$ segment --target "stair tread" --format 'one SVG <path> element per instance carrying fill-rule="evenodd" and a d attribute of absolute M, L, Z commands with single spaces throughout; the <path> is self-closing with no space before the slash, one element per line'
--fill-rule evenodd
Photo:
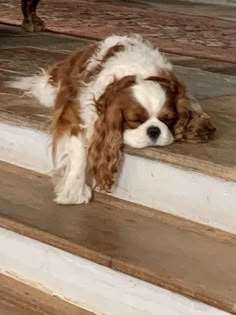
<path fill-rule="evenodd" d="M 0 226 L 88 259 L 108 267 L 193 298 L 229 312 L 235 313 L 236 281 L 236 236 L 226 233 L 160 212 L 104 195 L 98 193 L 93 201 L 87 205 L 71 206 L 59 206 L 52 202 L 52 188 L 49 179 L 45 176 L 1 162 L 0 167 L 1 188 L 0 195 Z"/>
<path fill-rule="evenodd" d="M 231 64 L 223 63 L 211 62 L 210 67 L 214 73 L 202 70 L 207 67 L 206 60 L 197 59 L 184 57 L 172 56 L 173 62 L 179 65 L 188 65 L 181 68 L 180 74 L 186 82 L 190 84 L 190 90 L 193 89 L 195 95 L 199 97 L 204 108 L 211 116 L 218 130 L 214 139 L 206 144 L 180 144 L 176 143 L 168 147 L 160 148 L 146 148 L 139 151 L 125 146 L 125 152 L 142 157 L 169 163 L 185 168 L 191 169 L 212 176 L 218 177 L 225 180 L 236 181 L 236 89 L 235 91 L 236 81 L 235 77 L 220 73 L 229 67 L 232 70 Z M 40 67 L 44 68 L 56 61 L 64 57 L 65 53 L 63 49 L 72 50 L 76 47 L 85 45 L 88 41 L 77 38 L 48 34 L 33 36 L 29 42 L 29 36 L 25 35 L 21 37 L 22 44 L 20 46 L 19 37 L 19 32 L 17 28 L 9 27 L 10 31 L 5 31 L 7 40 L 5 46 L 1 42 L 0 55 L 0 68 L 4 70 L 0 74 L 0 82 L 4 82 L 18 75 L 30 75 L 35 73 Z M 28 97 L 20 95 L 19 91 L 4 87 L 4 85 L 0 84 L 1 105 L 0 114 L 0 122 L 9 123 L 20 126 L 39 129 L 47 132 L 49 130 L 50 112 L 49 110 L 38 105 L 36 101 Z M 12 41 L 8 42 L 10 37 L 12 37 Z M 33 61 L 29 65 L 29 59 Z M 46 43 L 47 49 L 44 48 Z"/>
<path fill-rule="evenodd" d="M 0 274 L 0 315 L 59 315 L 92 315 L 92 313 L 72 304 L 65 301 L 56 296 L 52 295 L 28 285 L 5 275 Z"/>

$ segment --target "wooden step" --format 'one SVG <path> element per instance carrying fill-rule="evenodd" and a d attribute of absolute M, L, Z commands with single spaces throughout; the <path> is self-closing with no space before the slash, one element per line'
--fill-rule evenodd
<path fill-rule="evenodd" d="M 208 61 L 208 68 L 205 60 L 186 57 L 181 57 L 170 55 L 170 59 L 176 64 L 176 70 L 179 75 L 188 85 L 193 94 L 200 99 L 203 106 L 207 112 L 211 115 L 215 125 L 217 126 L 218 131 L 214 140 L 206 144 L 175 144 L 168 147 L 160 148 L 148 148 L 141 150 L 136 150 L 125 146 L 124 152 L 141 157 L 164 162 L 184 168 L 193 170 L 229 181 L 236 181 L 236 109 L 235 105 L 236 99 L 236 92 L 235 88 L 236 84 L 236 68 L 233 68 L 231 64 Z M 0 74 L 0 94 L 1 98 L 0 121 L 6 123 L 33 128 L 48 132 L 49 126 L 50 114 L 48 110 L 39 106 L 37 102 L 28 97 L 19 95 L 19 91 L 4 87 L 3 82 L 8 80 L 17 75 L 30 75 L 64 57 L 65 53 L 88 43 L 87 41 L 72 37 L 45 33 L 34 37 L 26 35 L 20 37 L 18 28 L 11 27 L 7 28 L 2 26 L 5 31 L 5 39 L 3 39 L 0 50 L 0 68 L 4 70 Z M 229 67 L 233 75 L 227 75 Z M 33 60 L 29 67 L 29 59 Z"/>
<path fill-rule="evenodd" d="M 79 307 L 69 303 L 53 295 L 51 295 L 33 287 L 14 279 L 0 273 L 0 314 L 3 315 L 92 315 L 92 313 L 82 309 Z"/>
<path fill-rule="evenodd" d="M 235 21 L 236 19 L 235 8 L 232 8 L 232 3 L 236 4 L 236 0 L 171 0 L 167 1 L 163 0 L 148 0 L 148 2 L 152 4 L 152 6 L 161 11 L 175 12 L 176 13 L 185 14 L 195 16 L 205 16 L 214 18 L 218 18 L 231 21 Z M 140 0 L 138 2 L 147 3 L 147 0 Z"/>
<path fill-rule="evenodd" d="M 188 2 L 195 5 L 199 4 L 202 5 L 206 4 L 207 5 L 218 5 L 222 7 L 223 8 L 228 8 L 228 10 L 231 9 L 233 10 L 236 5 L 236 0 L 203 0 L 183 0 L 185 1 L 184 5 L 187 1 L 188 4 Z M 183 2 L 182 0 L 178 0 L 174 3 L 178 3 L 178 1 L 183 4 Z M 212 8 L 213 10 L 213 7 Z"/>
<path fill-rule="evenodd" d="M 195 223 L 130 203 L 118 200 L 113 197 L 97 194 L 94 201 L 87 205 L 73 206 L 59 206 L 52 202 L 52 191 L 49 179 L 45 176 L 1 162 L 0 167 L 1 188 L 0 193 L 0 227 L 10 230 L 84 258 L 129 275 L 195 299 L 231 313 L 236 314 L 236 236 Z"/>

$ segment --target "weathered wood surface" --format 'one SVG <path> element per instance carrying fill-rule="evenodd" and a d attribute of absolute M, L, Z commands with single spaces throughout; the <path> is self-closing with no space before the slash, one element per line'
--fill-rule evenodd
<path fill-rule="evenodd" d="M 0 163 L 0 176 L 1 180 L 0 199 L 0 226 L 90 260 L 111 268 L 198 300 L 232 313 L 236 314 L 236 236 L 226 233 L 160 212 L 151 210 L 141 206 L 118 200 L 108 196 L 100 195 L 92 202 L 87 205 L 73 206 L 59 206 L 52 202 L 52 190 L 50 182 L 47 177 L 4 163 Z"/>

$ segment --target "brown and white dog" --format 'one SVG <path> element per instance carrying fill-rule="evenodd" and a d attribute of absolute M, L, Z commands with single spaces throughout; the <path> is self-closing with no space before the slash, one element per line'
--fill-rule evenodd
<path fill-rule="evenodd" d="M 96 186 L 102 190 L 109 191 L 112 185 L 119 166 L 120 148 L 123 143 L 136 148 L 143 148 L 149 146 L 165 146 L 177 141 L 196 143 L 207 141 L 215 129 L 212 125 L 208 115 L 203 112 L 199 104 L 189 96 L 184 85 L 178 80 L 169 61 L 155 48 L 138 36 L 110 36 L 104 40 L 73 53 L 41 74 L 30 77 L 22 78 L 15 82 L 11 83 L 12 87 L 23 89 L 38 99 L 43 106 L 53 107 L 52 140 L 54 163 L 55 201 L 61 204 L 76 204 L 87 203 L 91 197 L 91 189 L 86 182 L 87 175 L 92 176 Z"/>

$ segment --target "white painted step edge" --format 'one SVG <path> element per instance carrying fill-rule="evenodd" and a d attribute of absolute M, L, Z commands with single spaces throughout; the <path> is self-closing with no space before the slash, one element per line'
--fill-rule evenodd
<path fill-rule="evenodd" d="M 17 234 L 17 233 L 0 228 L 0 272 L 22 280 L 52 294 L 54 294 L 81 307 L 94 312 L 99 315 L 155 315 L 159 314 L 172 315 L 227 315 L 227 313 L 204 304 L 184 297 L 180 295 L 110 269 L 45 244 Z"/>
<path fill-rule="evenodd" d="M 229 182 L 216 178 L 176 167 L 160 162 L 124 154 L 123 162 L 117 183 L 113 190 L 113 194 L 119 198 L 127 200 L 182 217 L 210 226 L 234 233 L 236 233 L 236 182 Z M 0 160 L 1 160 L 43 173 L 49 173 L 52 167 L 50 148 L 50 139 L 47 134 L 33 129 L 18 127 L 0 123 Z"/>

